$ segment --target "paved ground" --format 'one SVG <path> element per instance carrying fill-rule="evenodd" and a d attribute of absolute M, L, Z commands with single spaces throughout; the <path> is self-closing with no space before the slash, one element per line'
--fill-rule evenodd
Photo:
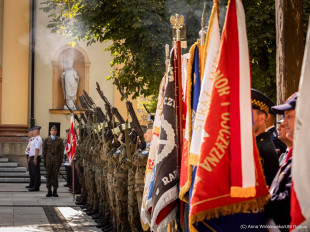
<path fill-rule="evenodd" d="M 91 232 L 102 231 L 95 227 L 95 222 L 78 207 L 74 203 L 72 195 L 68 190 L 69 189 L 62 186 L 66 183 L 60 183 L 60 187 L 58 190 L 59 198 L 52 197 L 46 198 L 47 189 L 43 183 L 39 192 L 28 192 L 23 183 L 0 183 L 0 232 L 37 232 L 41 231 L 50 232 L 60 231 L 58 232 L 71 231 L 87 231 Z"/>

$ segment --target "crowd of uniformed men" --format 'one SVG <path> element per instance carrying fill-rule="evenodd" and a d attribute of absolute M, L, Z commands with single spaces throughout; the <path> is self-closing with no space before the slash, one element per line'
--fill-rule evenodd
<path fill-rule="evenodd" d="M 76 192 L 82 194 L 76 198 L 76 204 L 81 206 L 97 222 L 97 226 L 104 231 L 142 231 L 143 224 L 140 220 L 140 214 L 142 198 L 144 187 L 144 177 L 152 135 L 152 124 L 150 123 L 144 130 L 144 137 L 146 145 L 139 144 L 139 138 L 133 130 L 125 132 L 120 130 L 119 133 L 111 133 L 111 130 L 102 130 L 101 136 L 96 136 L 96 133 L 90 133 L 89 127 L 80 127 L 76 132 L 78 139 L 75 156 L 75 165 L 78 181 Z M 252 98 L 254 130 L 267 185 L 270 186 L 271 199 L 266 207 L 266 211 L 271 223 L 278 225 L 290 225 L 290 199 L 291 173 L 292 145 L 293 141 L 295 114 L 295 107 L 298 94 L 296 93 L 287 100 L 284 104 L 277 106 L 265 95 L 252 88 Z M 30 177 L 29 191 L 39 191 L 40 183 L 40 164 L 42 155 L 47 174 L 47 181 L 46 185 L 48 190 L 46 197 L 57 196 L 58 180 L 58 173 L 65 153 L 63 140 L 56 136 L 57 130 L 55 126 L 51 127 L 50 136 L 42 142 L 40 135 L 40 127 L 36 126 L 29 130 L 29 143 L 26 150 Z M 282 115 L 281 121 L 276 122 L 276 114 Z M 67 185 L 71 186 L 72 182 L 69 177 Z M 71 172 L 71 166 L 67 164 L 69 168 L 68 176 Z M 284 227 L 282 231 L 288 231 Z"/>

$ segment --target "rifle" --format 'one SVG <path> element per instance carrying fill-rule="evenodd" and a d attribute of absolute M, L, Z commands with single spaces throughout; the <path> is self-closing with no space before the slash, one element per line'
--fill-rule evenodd
<path fill-rule="evenodd" d="M 140 139 L 141 144 L 140 149 L 142 150 L 145 148 L 146 144 L 144 138 L 144 134 L 142 130 L 141 126 L 135 112 L 133 108 L 133 106 L 131 102 L 127 100 L 126 96 L 123 91 L 121 87 L 120 86 L 118 79 L 115 78 L 115 83 L 121 95 L 125 100 L 126 98 L 126 107 L 132 119 L 132 126 L 138 135 Z"/>
<path fill-rule="evenodd" d="M 149 116 L 149 119 L 153 121 L 154 123 L 154 120 L 155 116 L 148 110 L 144 103 L 143 104 L 143 105 L 145 109 Z"/>
<path fill-rule="evenodd" d="M 96 84 L 97 88 L 96 89 L 98 93 L 102 99 L 105 103 L 105 105 L 106 111 L 109 117 L 110 121 L 112 120 L 112 115 L 114 115 L 121 124 L 124 124 L 126 122 L 120 114 L 117 108 L 113 107 L 108 100 L 104 95 L 97 81 Z M 113 125 L 112 128 L 116 126 L 114 125 Z"/>
<path fill-rule="evenodd" d="M 85 90 L 83 90 L 83 94 L 86 101 L 90 108 L 95 109 L 96 107 L 96 106 L 93 100 L 92 99 Z"/>

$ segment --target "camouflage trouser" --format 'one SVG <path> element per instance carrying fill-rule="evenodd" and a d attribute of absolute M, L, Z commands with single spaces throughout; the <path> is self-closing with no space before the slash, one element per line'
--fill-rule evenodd
<path fill-rule="evenodd" d="M 135 175 L 134 170 L 130 169 L 128 172 L 128 220 L 130 224 L 131 230 L 133 232 L 137 232 L 142 231 L 141 225 L 139 219 L 139 214 L 137 209 L 138 205 L 136 197 L 135 188 Z"/>
<path fill-rule="evenodd" d="M 141 213 L 142 201 L 144 189 L 144 181 L 145 171 L 145 167 L 139 166 L 138 166 L 136 170 L 135 177 L 135 189 L 137 201 L 139 214 L 139 218 L 143 229 L 145 231 L 149 231 L 149 226 L 143 223 L 141 219 Z"/>
<path fill-rule="evenodd" d="M 108 195 L 110 204 L 110 208 L 112 215 L 111 220 L 114 225 L 116 225 L 117 222 L 116 217 L 116 206 L 115 195 L 113 187 L 114 178 L 113 173 L 108 172 L 107 176 L 108 184 Z"/>
<path fill-rule="evenodd" d="M 90 184 L 91 200 L 92 203 L 90 204 L 92 205 L 94 209 L 98 209 L 99 207 L 98 200 L 97 189 L 95 179 L 95 170 L 94 172 L 91 166 L 89 173 L 90 177 Z"/>
<path fill-rule="evenodd" d="M 95 180 L 97 193 L 98 203 L 99 208 L 98 208 L 100 213 L 102 214 L 104 212 L 103 199 L 105 194 L 104 189 L 104 180 L 102 176 L 102 172 L 101 167 L 98 167 L 95 171 Z"/>
<path fill-rule="evenodd" d="M 83 166 L 79 163 L 81 162 L 75 164 L 75 165 L 77 173 L 81 187 L 83 191 L 83 194 L 86 193 L 85 181 L 84 170 Z"/>
<path fill-rule="evenodd" d="M 47 174 L 46 178 L 47 178 L 46 182 L 46 186 L 47 188 L 51 188 L 53 186 L 54 189 L 57 189 L 58 187 L 58 174 L 60 166 L 59 165 L 58 161 L 48 160 L 46 163 L 46 174 Z"/>
<path fill-rule="evenodd" d="M 128 213 L 128 176 L 127 172 L 118 172 L 114 174 L 115 178 L 113 184 L 115 193 L 116 205 L 116 214 L 118 222 L 117 225 L 117 231 L 120 232 L 127 232 L 130 225 L 129 225 L 127 213 Z"/>
<path fill-rule="evenodd" d="M 89 166 L 85 161 L 84 165 L 84 169 L 85 183 L 85 187 L 87 194 L 87 203 L 91 205 L 92 205 L 92 197 L 91 188 L 90 184 L 91 186 L 90 175 L 90 168 Z"/>
<path fill-rule="evenodd" d="M 103 183 L 104 195 L 103 199 L 104 213 L 105 218 L 109 220 L 110 218 L 111 211 L 110 210 L 110 204 L 108 192 L 108 177 L 107 179 L 108 171 L 107 166 L 106 164 L 103 168 L 102 172 L 103 180 L 104 180 Z"/>

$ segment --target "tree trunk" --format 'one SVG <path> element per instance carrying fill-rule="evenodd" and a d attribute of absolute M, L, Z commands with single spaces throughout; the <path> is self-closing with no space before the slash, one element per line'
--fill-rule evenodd
<path fill-rule="evenodd" d="M 276 36 L 277 44 L 276 57 L 276 68 L 277 90 L 277 104 L 281 104 L 292 94 L 297 91 L 300 77 L 302 63 L 303 57 L 304 45 L 302 21 L 302 12 L 303 8 L 302 6 L 303 0 L 275 0 L 276 20 Z"/>

